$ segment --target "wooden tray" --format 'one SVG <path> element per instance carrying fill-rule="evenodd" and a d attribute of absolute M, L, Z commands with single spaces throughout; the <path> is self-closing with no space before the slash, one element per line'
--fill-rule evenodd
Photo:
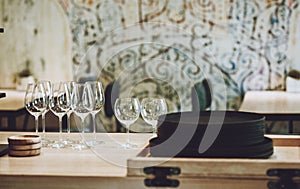
<path fill-rule="evenodd" d="M 295 137 L 285 136 L 278 137 L 270 135 L 267 136 L 274 140 L 274 154 L 268 159 L 254 159 L 206 158 L 176 158 L 154 157 L 150 156 L 148 148 L 144 149 L 137 157 L 128 160 L 128 176 L 133 177 L 140 177 L 145 183 L 145 178 L 152 178 L 156 176 L 145 174 L 145 168 L 154 167 L 162 168 L 160 167 L 179 169 L 180 173 L 178 175 L 168 176 L 166 178 L 172 178 L 180 182 L 179 188 L 186 188 L 204 186 L 207 188 L 246 188 L 267 188 L 268 183 L 273 180 L 277 181 L 279 177 L 268 176 L 268 171 L 275 169 L 283 170 L 284 169 L 300 169 L 300 136 Z M 300 178 L 298 176 L 295 180 L 300 182 Z M 291 137 L 294 142 L 291 143 Z M 249 184 L 247 186 L 243 184 Z"/>

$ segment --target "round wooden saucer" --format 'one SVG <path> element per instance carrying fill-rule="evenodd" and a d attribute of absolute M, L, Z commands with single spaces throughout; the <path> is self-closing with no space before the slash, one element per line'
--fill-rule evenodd
<path fill-rule="evenodd" d="M 14 150 L 10 149 L 9 151 L 9 155 L 11 156 L 20 157 L 35 156 L 40 154 L 41 150 L 40 149 L 26 150 Z"/>
<path fill-rule="evenodd" d="M 42 146 L 41 142 L 33 144 L 21 145 L 15 145 L 9 144 L 9 149 L 12 150 L 29 150 L 40 149 Z"/>
<path fill-rule="evenodd" d="M 10 145 L 24 145 L 40 143 L 41 141 L 41 137 L 37 135 L 18 135 L 14 136 L 10 136 L 8 139 L 8 141 Z"/>

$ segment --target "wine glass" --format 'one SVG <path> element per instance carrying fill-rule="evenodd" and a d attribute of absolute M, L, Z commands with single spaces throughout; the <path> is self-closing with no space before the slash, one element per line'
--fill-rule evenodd
<path fill-rule="evenodd" d="M 62 119 L 63 117 L 67 112 L 70 108 L 71 100 L 70 94 L 67 87 L 66 83 L 62 82 L 58 82 L 60 83 L 53 83 L 52 86 L 53 91 L 50 99 L 50 108 L 53 113 L 59 118 L 59 140 L 52 144 L 52 147 L 55 148 L 64 148 L 65 146 L 62 137 Z"/>
<path fill-rule="evenodd" d="M 50 107 L 50 97 L 52 93 L 52 88 L 51 83 L 50 81 L 42 80 L 43 81 L 38 81 L 37 84 L 42 84 L 45 90 L 46 96 L 46 100 L 47 106 L 45 110 L 45 111 L 42 112 L 42 145 L 45 146 L 46 146 L 51 143 L 51 141 L 46 139 L 46 129 L 45 116 L 48 111 L 49 111 Z"/>
<path fill-rule="evenodd" d="M 87 148 L 88 148 L 83 139 L 84 131 L 84 123 L 85 119 L 89 113 L 88 104 L 89 100 L 90 101 L 92 100 L 87 98 L 92 98 L 88 95 L 88 91 L 86 85 L 82 83 L 75 83 L 73 87 L 72 98 L 71 96 L 72 101 L 71 105 L 72 109 L 75 114 L 75 115 L 79 117 L 81 121 L 81 131 L 82 135 L 81 137 L 82 139 L 80 143 L 76 144 L 74 144 L 73 148 L 80 150 Z"/>
<path fill-rule="evenodd" d="M 160 116 L 167 113 L 167 106 L 164 98 L 144 98 L 141 103 L 141 114 L 146 123 L 150 124 L 152 127 L 152 131 L 154 136 L 155 135 L 157 131 L 157 124 L 159 116 Z"/>
<path fill-rule="evenodd" d="M 114 106 L 114 110 L 116 118 L 118 119 L 120 123 L 124 124 L 126 127 L 127 139 L 126 143 L 122 145 L 125 148 L 131 148 L 138 147 L 135 145 L 130 143 L 129 138 L 129 129 L 130 125 L 134 123 L 138 118 L 140 113 L 140 104 L 138 99 L 136 98 L 117 98 L 115 103 Z"/>
<path fill-rule="evenodd" d="M 74 142 L 70 139 L 71 127 L 71 122 L 70 118 L 72 113 L 73 113 L 71 106 L 71 102 L 70 105 L 70 107 L 68 111 L 67 112 L 67 137 L 65 141 L 63 142 L 68 145 L 69 145 L 73 143 Z M 73 90 L 75 83 L 75 81 L 67 81 L 66 83 L 68 90 L 70 94 L 70 97 L 72 97 Z"/>
<path fill-rule="evenodd" d="M 25 98 L 24 103 L 25 101 L 25 107 L 28 112 L 35 117 L 35 132 L 38 133 L 38 118 L 45 110 L 47 106 L 46 101 L 46 96 L 44 88 L 42 84 L 35 84 L 31 83 L 29 84 L 28 84 L 26 89 Z"/>
<path fill-rule="evenodd" d="M 90 96 L 91 97 L 87 98 L 88 102 L 88 109 L 90 112 L 92 116 L 93 134 L 93 141 L 89 142 L 89 145 L 92 146 L 99 144 L 104 143 L 103 141 L 98 141 L 96 136 L 96 126 L 95 117 L 97 113 L 101 110 L 104 105 L 105 100 L 103 87 L 102 86 L 101 82 L 97 81 L 89 81 L 85 83 L 87 84 L 86 85 L 88 93 Z"/>

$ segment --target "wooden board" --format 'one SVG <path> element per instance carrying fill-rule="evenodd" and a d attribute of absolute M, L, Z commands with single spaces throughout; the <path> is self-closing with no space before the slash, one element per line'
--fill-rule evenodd
<path fill-rule="evenodd" d="M 228 158 L 224 159 L 220 158 L 175 158 L 155 157 L 151 157 L 149 154 L 145 157 L 139 157 L 128 159 L 128 176 L 140 176 L 145 177 L 143 170 L 144 167 L 158 166 L 169 167 L 179 167 L 181 171 L 180 178 L 193 178 L 197 177 L 204 178 L 224 178 L 255 179 L 265 179 L 269 177 L 266 174 L 267 170 L 275 168 L 300 168 L 300 149 L 299 145 L 300 138 L 291 137 L 298 142 L 293 142 L 294 146 L 287 146 L 288 143 L 284 143 L 284 138 L 290 140 L 288 136 L 279 138 L 273 135 L 275 143 L 282 146 L 274 146 L 274 154 L 268 159 L 233 159 Z M 147 148 L 140 154 L 147 154 Z M 269 137 L 273 137 L 270 134 Z"/>
<path fill-rule="evenodd" d="M 273 142 L 273 145 L 276 146 L 288 146 L 292 147 L 292 146 L 296 147 L 300 147 L 300 135 L 264 135 L 267 137 L 272 138 Z"/>

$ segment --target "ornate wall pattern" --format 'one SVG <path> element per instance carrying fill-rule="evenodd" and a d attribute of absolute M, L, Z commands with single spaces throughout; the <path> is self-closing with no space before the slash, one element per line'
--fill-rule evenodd
<path fill-rule="evenodd" d="M 0 54 L 0 65 L 5 69 L 0 70 L 0 87 L 9 87 L 14 86 L 14 74 L 22 70 L 30 60 L 30 69 L 38 79 L 66 79 L 99 78 L 106 88 L 111 82 L 117 80 L 120 84 L 121 96 L 125 96 L 129 93 L 140 98 L 150 95 L 165 96 L 167 100 L 170 111 L 191 110 L 191 87 L 206 78 L 210 81 L 213 100 L 211 109 L 237 109 L 245 92 L 249 90 L 283 90 L 285 86 L 285 75 L 292 68 L 300 69 L 300 33 L 299 0 L 183 0 L 29 0 L 2 0 L 0 4 L 0 23 L 6 32 L 0 36 L 1 49 Z"/>
<path fill-rule="evenodd" d="M 212 83 L 213 99 L 212 109 L 235 109 L 239 107 L 241 96 L 248 90 L 270 90 L 284 89 L 284 82 L 287 71 L 292 67 L 299 67 L 297 60 L 293 57 L 299 46 L 298 38 L 300 33 L 297 27 L 299 20 L 299 1 L 288 1 L 228 0 L 223 1 L 211 0 L 140 0 L 136 1 L 116 0 L 112 1 L 104 0 L 74 1 L 70 2 L 69 16 L 73 35 L 73 61 L 77 66 L 76 77 L 94 72 L 100 72 L 99 78 L 106 85 L 114 80 L 119 79 L 124 83 L 127 78 L 119 78 L 121 72 L 127 69 L 125 64 L 136 65 L 131 68 L 141 71 L 140 76 L 152 77 L 156 75 L 155 79 L 160 79 L 161 69 L 167 74 L 176 73 L 178 81 L 174 80 L 175 86 L 182 86 L 190 87 L 195 83 L 201 81 L 204 77 L 209 79 Z M 189 93 L 186 89 L 179 97 L 184 97 L 184 110 L 189 109 Z M 177 67 L 177 72 L 171 69 L 171 63 Z M 226 88 L 220 86 L 220 79 L 226 84 Z M 95 53 L 86 53 L 91 47 Z M 224 100 L 228 101 L 225 107 L 221 104 Z M 181 72 L 189 78 L 187 80 L 182 76 Z M 134 72 L 127 70 L 127 76 Z M 157 68 L 154 60 L 158 60 L 158 66 Z M 177 109 L 183 109 L 178 104 Z M 174 91 L 181 91 L 179 87 Z M 175 106 L 172 110 L 176 110 Z"/>

